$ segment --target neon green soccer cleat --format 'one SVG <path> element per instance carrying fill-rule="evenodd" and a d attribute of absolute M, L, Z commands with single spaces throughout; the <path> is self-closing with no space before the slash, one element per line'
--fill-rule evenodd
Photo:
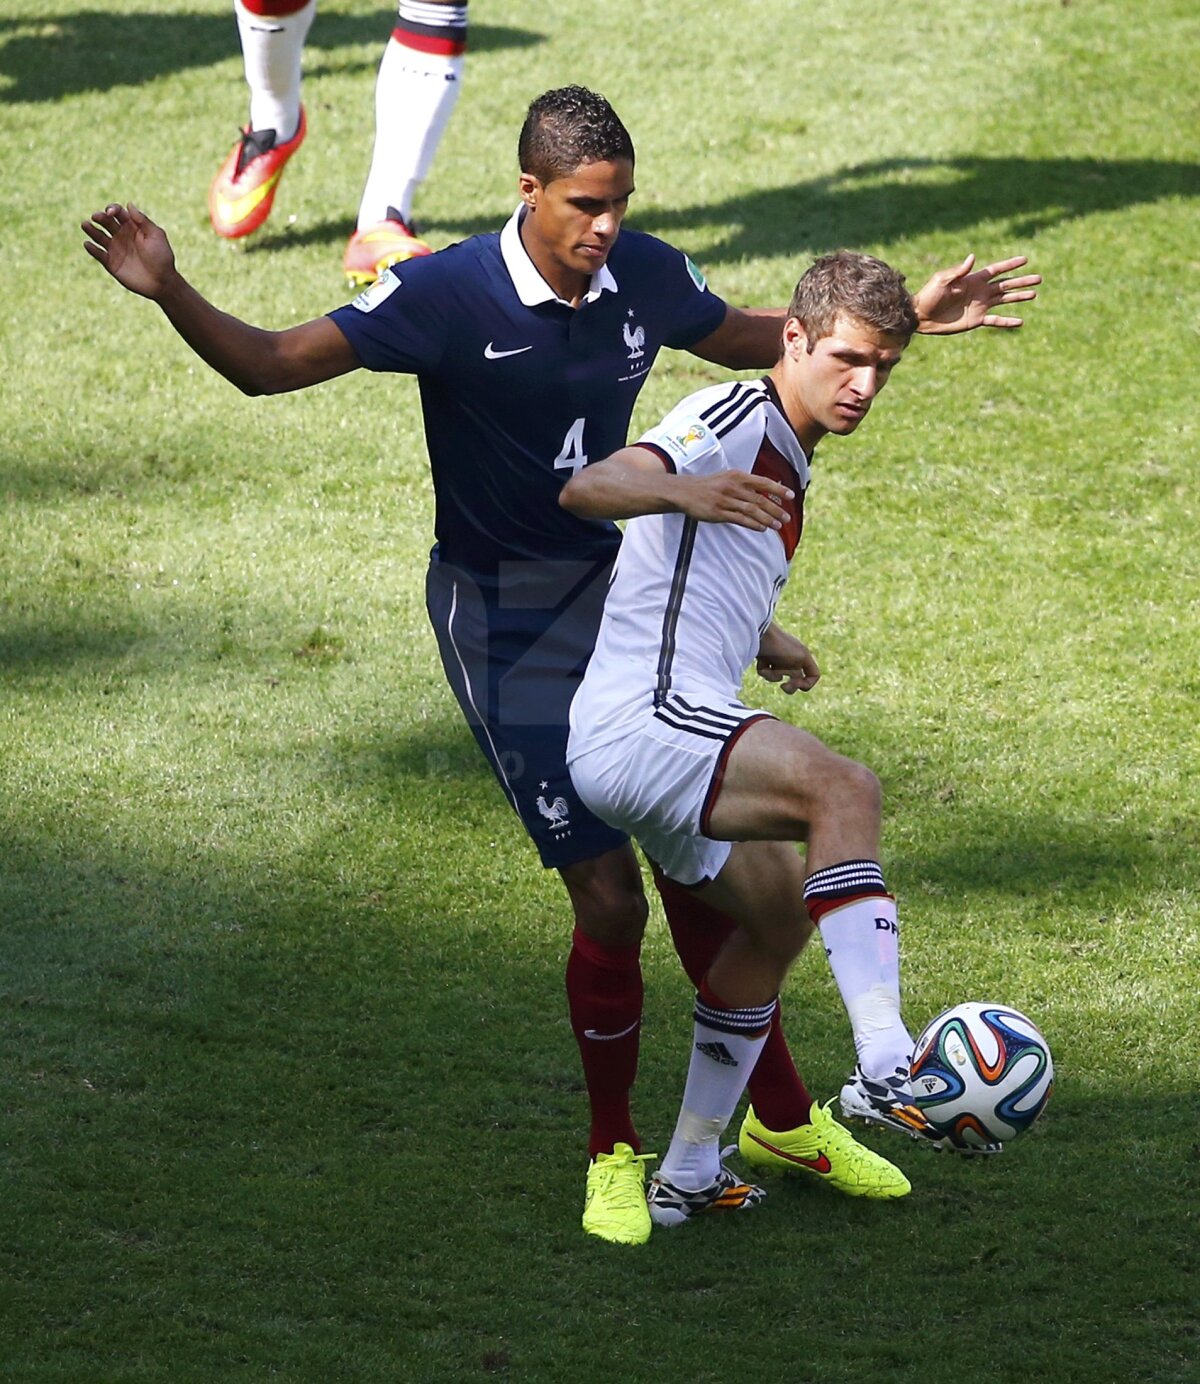
<path fill-rule="evenodd" d="M 849 1195 L 878 1199 L 890 1199 L 905 1196 L 911 1189 L 910 1181 L 898 1168 L 859 1142 L 834 1118 L 828 1107 L 813 1103 L 810 1124 L 779 1132 L 771 1131 L 758 1120 L 752 1107 L 748 1109 L 740 1130 L 738 1147 L 743 1159 L 752 1166 L 777 1170 L 809 1172 L 837 1190 Z"/>
<path fill-rule="evenodd" d="M 645 1193 L 645 1163 L 657 1157 L 651 1154 L 637 1155 L 627 1143 L 617 1143 L 612 1154 L 598 1153 L 588 1168 L 582 1227 L 586 1232 L 607 1241 L 624 1244 L 641 1244 L 649 1240 L 652 1226 Z"/>

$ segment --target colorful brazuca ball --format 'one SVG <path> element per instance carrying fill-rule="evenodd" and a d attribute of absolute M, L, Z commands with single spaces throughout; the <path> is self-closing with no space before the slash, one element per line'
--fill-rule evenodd
<path fill-rule="evenodd" d="M 917 1039 L 911 1072 L 914 1101 L 933 1126 L 961 1147 L 979 1147 L 991 1141 L 1011 1140 L 1028 1128 L 1043 1110 L 1053 1089 L 1054 1071 L 1050 1049 L 1037 1027 L 1019 1011 L 1000 1004 L 968 1002 L 950 1008 L 933 1019 Z"/>

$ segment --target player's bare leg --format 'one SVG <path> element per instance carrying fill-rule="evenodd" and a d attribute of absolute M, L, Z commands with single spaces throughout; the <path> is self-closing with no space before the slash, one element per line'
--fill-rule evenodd
<path fill-rule="evenodd" d="M 705 978 L 728 1005 L 739 1007 L 764 1005 L 775 999 L 791 965 L 815 930 L 803 905 L 804 863 L 792 845 L 779 840 L 738 841 L 717 879 L 697 888 L 698 896 L 733 919 L 737 926 L 715 959 Z"/>

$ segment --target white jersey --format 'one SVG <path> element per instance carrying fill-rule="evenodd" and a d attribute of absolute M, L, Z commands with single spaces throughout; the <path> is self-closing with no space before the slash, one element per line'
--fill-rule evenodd
<path fill-rule="evenodd" d="M 703 688 L 736 701 L 744 673 L 757 656 L 760 639 L 771 620 L 802 528 L 803 499 L 810 475 L 808 460 L 780 407 L 773 385 L 765 380 L 710 386 L 688 397 L 636 443 L 657 453 L 671 472 L 705 477 L 728 469 L 768 476 L 794 490 L 783 529 L 758 532 L 732 524 L 699 522 L 678 513 L 639 516 L 627 523 L 595 648 L 571 710 L 568 761 L 625 735 L 646 709 L 663 708 L 670 694 Z"/>

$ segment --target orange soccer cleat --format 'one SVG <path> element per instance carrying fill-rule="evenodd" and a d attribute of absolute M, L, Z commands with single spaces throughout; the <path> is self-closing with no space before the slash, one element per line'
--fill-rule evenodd
<path fill-rule="evenodd" d="M 208 201 L 210 219 L 216 234 L 229 239 L 244 237 L 260 227 L 271 211 L 276 190 L 286 163 L 299 148 L 306 136 L 306 118 L 302 107 L 298 127 L 292 138 L 283 143 L 276 143 L 276 131 L 272 129 L 256 131 L 245 128 L 215 177 L 210 189 Z"/>
<path fill-rule="evenodd" d="M 344 257 L 344 269 L 350 286 L 363 287 L 371 285 L 392 265 L 412 258 L 432 254 L 432 248 L 416 236 L 403 218 L 392 208 L 388 208 L 391 215 L 382 222 L 356 230 L 348 243 Z"/>

